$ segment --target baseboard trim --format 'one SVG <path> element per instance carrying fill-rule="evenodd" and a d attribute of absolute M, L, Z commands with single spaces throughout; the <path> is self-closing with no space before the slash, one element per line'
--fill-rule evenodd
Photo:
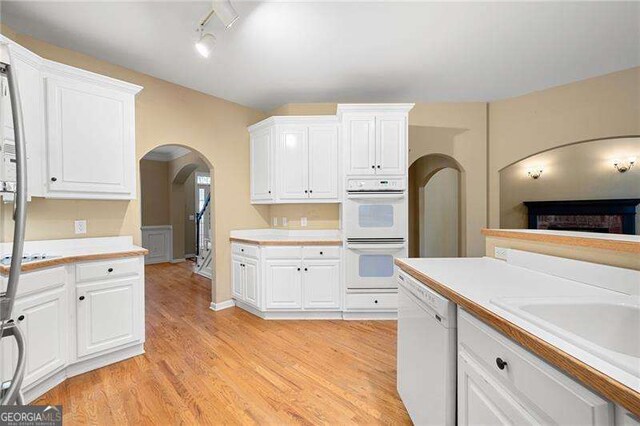
<path fill-rule="evenodd" d="M 342 312 L 342 318 L 345 320 L 397 320 L 398 315 L 397 311 L 387 312 L 365 312 L 351 311 L 349 312 Z"/>
<path fill-rule="evenodd" d="M 183 258 L 178 258 L 170 260 L 170 263 L 174 264 L 178 263 L 185 262 L 185 259 Z"/>
<path fill-rule="evenodd" d="M 253 306 L 249 305 L 244 302 L 239 300 L 235 300 L 235 305 L 240 308 L 254 315 L 266 320 L 358 320 L 397 320 L 397 312 L 393 311 L 379 312 L 345 312 L 337 310 L 317 311 L 261 311 Z"/>
<path fill-rule="evenodd" d="M 210 307 L 211 310 L 215 311 L 219 311 L 233 307 L 237 304 L 235 302 L 232 298 L 228 300 L 216 303 L 215 302 L 211 302 Z"/>

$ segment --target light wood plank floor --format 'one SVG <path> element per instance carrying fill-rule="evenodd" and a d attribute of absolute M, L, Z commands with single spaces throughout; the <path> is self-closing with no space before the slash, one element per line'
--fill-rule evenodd
<path fill-rule="evenodd" d="M 236 307 L 215 313 L 209 309 L 209 281 L 189 271 L 190 263 L 153 265 L 146 268 L 146 354 L 72 378 L 44 395 L 37 403 L 63 405 L 65 424 L 156 424 L 411 424 L 396 391 L 396 326 L 395 322 L 309 321 L 264 321 Z"/>

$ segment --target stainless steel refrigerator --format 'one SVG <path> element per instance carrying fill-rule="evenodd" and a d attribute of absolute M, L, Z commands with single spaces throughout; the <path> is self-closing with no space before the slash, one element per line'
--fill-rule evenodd
<path fill-rule="evenodd" d="M 25 343 L 20 329 L 16 322 L 12 319 L 13 307 L 18 288 L 22 262 L 26 219 L 27 189 L 27 160 L 22 113 L 16 68 L 12 66 L 10 51 L 8 45 L 2 44 L 0 48 L 0 72 L 2 79 L 6 78 L 6 84 L 7 94 L 10 100 L 10 111 L 0 107 L 0 114 L 11 114 L 13 123 L 13 135 L 2 135 L 3 160 L 0 184 L 0 193 L 7 195 L 13 195 L 9 199 L 13 198 L 13 217 L 14 227 L 10 268 L 6 289 L 0 295 L 0 339 L 15 339 L 18 351 L 16 367 L 11 379 L 2 383 L 0 390 L 0 405 L 22 404 L 22 399 L 20 391 L 25 369 Z M 16 152 L 11 154 L 9 159 L 5 154 L 6 140 L 12 136 Z M 0 117 L 1 122 L 4 117 Z"/>

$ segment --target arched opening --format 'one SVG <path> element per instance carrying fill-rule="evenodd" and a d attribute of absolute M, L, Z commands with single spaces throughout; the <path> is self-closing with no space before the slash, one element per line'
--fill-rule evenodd
<path fill-rule="evenodd" d="M 429 154 L 418 159 L 409 167 L 409 257 L 454 257 L 461 256 L 464 252 L 461 224 L 464 222 L 464 212 L 461 199 L 463 180 L 462 176 L 463 170 L 459 163 L 449 156 L 438 154 Z"/>
<path fill-rule="evenodd" d="M 215 274 L 215 265 L 213 245 L 213 207 L 212 196 L 214 187 L 213 170 L 209 161 L 202 155 L 193 149 L 178 145 L 164 145 L 155 148 L 142 157 L 139 164 L 140 169 L 142 245 L 150 251 L 145 260 L 145 264 L 174 263 L 183 263 L 185 273 L 194 273 L 206 278 L 210 292 Z"/>

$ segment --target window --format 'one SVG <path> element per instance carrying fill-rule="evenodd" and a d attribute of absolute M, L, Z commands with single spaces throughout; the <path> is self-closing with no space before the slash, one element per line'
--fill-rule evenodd
<path fill-rule="evenodd" d="M 196 178 L 197 178 L 196 181 L 197 185 L 211 185 L 211 177 L 206 175 L 197 175 Z"/>

